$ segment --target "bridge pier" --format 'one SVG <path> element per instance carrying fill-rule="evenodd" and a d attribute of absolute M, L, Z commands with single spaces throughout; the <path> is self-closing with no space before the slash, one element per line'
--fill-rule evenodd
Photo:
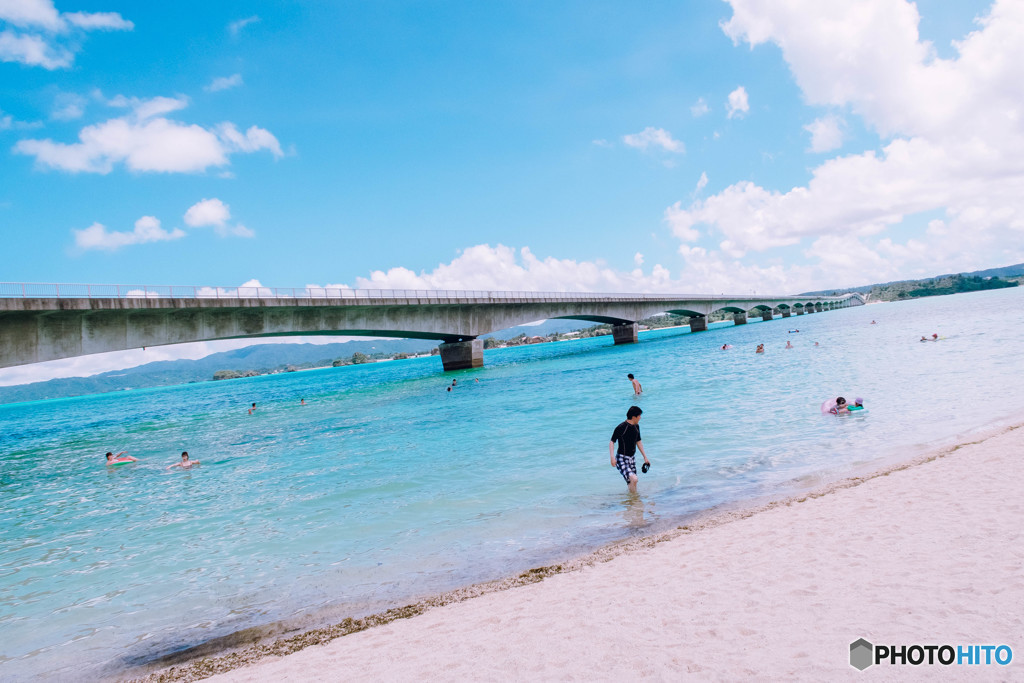
<path fill-rule="evenodd" d="M 823 308 L 821 303 L 815 303 L 814 306 L 815 312 L 822 312 Z"/>
<path fill-rule="evenodd" d="M 638 328 L 639 326 L 637 322 L 627 323 L 613 325 L 613 335 L 614 345 L 634 343 L 638 342 Z"/>
<path fill-rule="evenodd" d="M 707 331 L 707 318 L 703 316 L 696 316 L 689 318 L 688 322 L 691 334 L 692 332 Z"/>
<path fill-rule="evenodd" d="M 733 313 L 733 317 L 734 325 L 742 325 L 747 324 L 747 312 L 741 313 Z"/>
<path fill-rule="evenodd" d="M 791 310 L 787 308 L 783 308 L 779 310 L 783 318 L 787 318 L 791 316 Z"/>
<path fill-rule="evenodd" d="M 439 348 L 444 371 L 448 371 L 474 368 L 483 366 L 483 339 L 473 339 L 468 341 L 456 342 L 443 342 Z"/>
<path fill-rule="evenodd" d="M 766 322 L 772 320 L 773 318 L 773 314 L 771 310 L 767 310 L 762 312 L 762 320 Z"/>
<path fill-rule="evenodd" d="M 804 307 L 800 307 L 795 309 L 797 315 L 804 315 L 805 313 Z"/>

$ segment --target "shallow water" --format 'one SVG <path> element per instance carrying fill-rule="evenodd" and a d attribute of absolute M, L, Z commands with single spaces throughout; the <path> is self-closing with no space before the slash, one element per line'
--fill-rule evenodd
<path fill-rule="evenodd" d="M 684 329 L 645 332 L 637 345 L 613 347 L 609 337 L 485 352 L 485 368 L 444 374 L 437 357 L 22 404 L 0 406 L 0 678 L 102 676 L 240 629 L 281 620 L 316 622 L 519 571 L 624 538 L 668 527 L 703 509 L 797 491 L 892 458 L 906 458 L 1014 419 L 1024 407 L 1017 350 L 1024 321 L 1024 288 L 846 309 L 743 326 L 721 325 L 692 336 Z M 634 400 L 626 372 L 634 373 L 643 384 L 641 433 L 654 467 L 641 480 L 639 500 L 626 495 L 624 481 L 608 463 L 607 438 Z M 821 401 L 839 395 L 866 397 L 867 412 L 837 418 L 820 414 Z M 107 469 L 102 453 L 127 449 L 141 462 Z M 203 465 L 189 472 L 167 471 L 184 449 Z M 916 341 L 932 331 L 946 337 L 936 344 Z M 764 341 L 767 354 L 752 353 Z"/>

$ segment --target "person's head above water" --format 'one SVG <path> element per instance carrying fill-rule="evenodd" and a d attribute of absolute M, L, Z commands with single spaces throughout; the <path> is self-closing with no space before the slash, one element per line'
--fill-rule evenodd
<path fill-rule="evenodd" d="M 183 451 L 181 455 L 182 461 L 188 461 L 189 459 L 189 455 L 187 451 Z"/>
<path fill-rule="evenodd" d="M 632 373 L 628 373 L 630 374 L 627 374 L 627 378 L 632 380 L 633 378 L 634 380 L 634 376 Z"/>
<path fill-rule="evenodd" d="M 862 406 L 863 404 L 863 398 L 859 397 L 858 397 L 854 399 L 854 404 L 857 406 Z"/>
<path fill-rule="evenodd" d="M 642 409 L 638 406 L 631 406 L 627 411 L 626 415 L 627 421 L 632 420 L 635 418 L 638 419 L 642 414 Z"/>
<path fill-rule="evenodd" d="M 107 452 L 106 455 L 106 459 L 108 460 L 112 459 L 113 455 L 113 453 L 111 452 Z"/>
<path fill-rule="evenodd" d="M 847 400 L 843 397 L 837 397 L 836 401 L 836 405 L 840 407 L 845 406 L 847 402 Z"/>

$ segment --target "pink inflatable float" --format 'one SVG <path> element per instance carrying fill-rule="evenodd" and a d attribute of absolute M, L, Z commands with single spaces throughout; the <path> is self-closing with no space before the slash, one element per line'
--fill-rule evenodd
<path fill-rule="evenodd" d="M 821 404 L 821 412 L 824 414 L 837 414 L 840 412 L 845 412 L 847 407 L 846 399 L 842 397 L 837 397 L 832 399 L 827 400 Z"/>

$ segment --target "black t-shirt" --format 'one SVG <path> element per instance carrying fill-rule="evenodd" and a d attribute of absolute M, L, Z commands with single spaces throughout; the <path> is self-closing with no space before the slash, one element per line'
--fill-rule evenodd
<path fill-rule="evenodd" d="M 617 426 L 613 432 L 610 440 L 618 443 L 617 453 L 629 456 L 634 456 L 636 451 L 636 443 L 642 440 L 640 433 L 639 426 L 631 424 L 626 420 Z"/>

